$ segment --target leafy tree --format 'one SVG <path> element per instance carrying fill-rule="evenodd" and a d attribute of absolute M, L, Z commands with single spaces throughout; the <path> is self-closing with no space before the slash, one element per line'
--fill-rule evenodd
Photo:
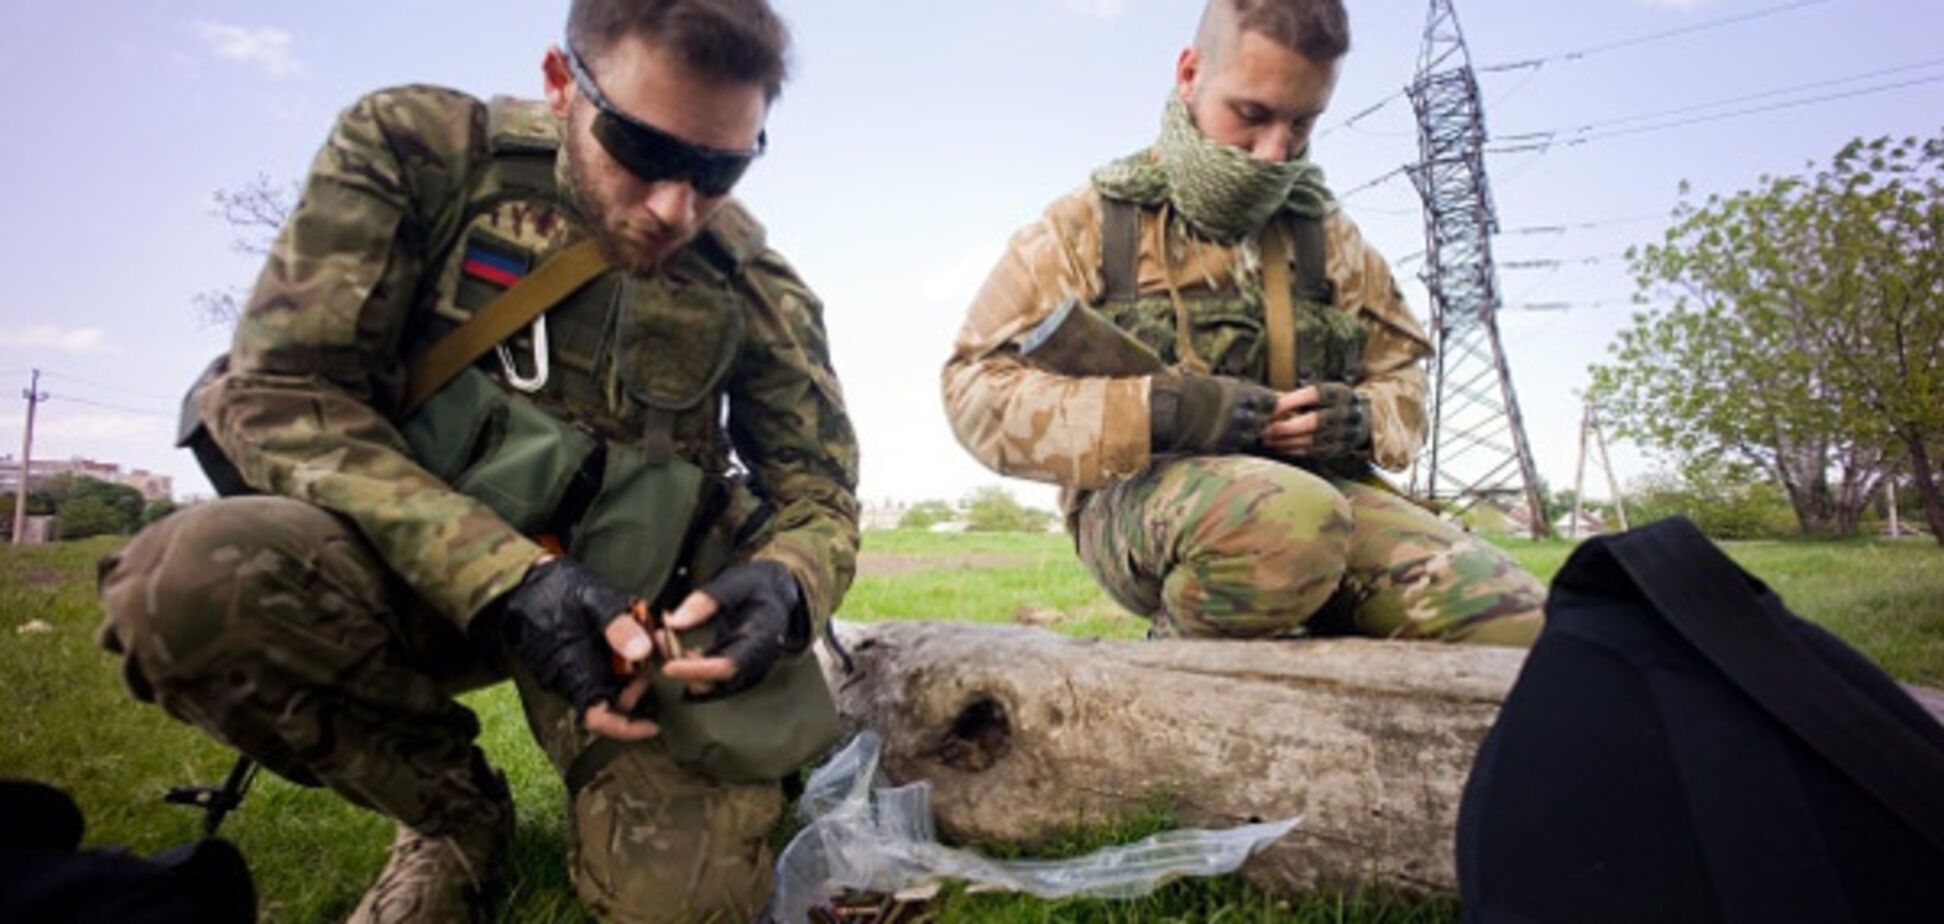
<path fill-rule="evenodd" d="M 996 486 L 987 486 L 974 490 L 963 503 L 969 531 L 992 532 L 1043 532 L 1053 520 L 1053 513 L 1021 505 L 1006 489 Z"/>
<path fill-rule="evenodd" d="M 42 486 L 40 490 L 30 493 L 30 512 L 32 508 L 32 498 L 34 494 L 43 495 L 56 510 L 64 502 L 73 486 L 83 477 L 70 472 L 65 472 L 41 481 Z"/>
<path fill-rule="evenodd" d="M 40 490 L 30 490 L 27 495 L 26 511 L 29 516 L 43 516 L 52 515 L 55 511 L 55 498 L 47 492 Z M 10 530 L 14 511 L 16 496 L 10 491 L 0 495 L 0 524 Z"/>
<path fill-rule="evenodd" d="M 1944 435 L 1944 235 L 1944 139 L 1854 141 L 1835 156 L 1830 167 L 1804 177 L 1763 177 L 1754 190 L 1680 206 L 1662 243 L 1628 251 L 1644 304 L 1651 296 L 1672 297 L 1671 306 L 1642 312 L 1611 348 L 1613 363 L 1594 367 L 1594 388 L 1623 434 L 1669 450 L 1681 461 L 1704 459 L 1756 467 L 1782 485 L 1804 534 L 1850 534 L 1896 455 L 1907 457 L 1934 532 L 1944 530 L 1944 499 L 1939 499 L 1933 449 Z"/>
<path fill-rule="evenodd" d="M 60 506 L 58 518 L 59 536 L 64 540 L 80 539 L 100 535 L 127 533 L 127 525 L 122 512 L 112 505 L 102 495 L 84 495 L 77 497 L 71 497 Z"/>
<path fill-rule="evenodd" d="M 1776 483 L 1749 466 L 1700 459 L 1683 466 L 1678 471 L 1654 473 L 1635 480 L 1629 487 L 1628 502 L 1631 522 L 1638 524 L 1676 515 L 1689 517 L 1705 534 L 1718 539 L 1779 538 L 1795 530 L 1794 514 L 1786 494 Z"/>
<path fill-rule="evenodd" d="M 181 505 L 172 499 L 164 497 L 149 502 L 145 507 L 142 514 L 142 525 L 146 526 L 162 519 L 180 509 Z"/>
<path fill-rule="evenodd" d="M 899 523 L 899 528 L 920 529 L 927 529 L 936 523 L 954 520 L 957 514 L 946 501 L 933 499 L 918 502 L 911 506 L 902 516 Z"/>
<path fill-rule="evenodd" d="M 114 516 L 113 526 L 104 532 L 132 533 L 142 525 L 146 501 L 140 491 L 127 485 L 115 484 L 84 476 L 73 479 L 59 508 L 59 512 L 63 517 L 63 536 L 77 539 L 66 519 L 70 514 L 70 508 L 78 502 L 97 501 Z"/>

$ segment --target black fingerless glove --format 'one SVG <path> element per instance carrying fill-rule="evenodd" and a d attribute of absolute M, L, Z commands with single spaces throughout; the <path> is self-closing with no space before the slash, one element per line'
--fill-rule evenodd
<path fill-rule="evenodd" d="M 599 701 L 613 702 L 621 684 L 612 669 L 604 628 L 631 607 L 633 600 L 571 559 L 557 558 L 532 567 L 516 588 L 505 595 L 489 617 L 505 643 L 545 687 L 571 701 L 578 715 Z"/>
<path fill-rule="evenodd" d="M 785 566 L 771 560 L 731 565 L 700 590 L 717 601 L 720 607 L 714 619 L 718 629 L 709 655 L 729 658 L 736 666 L 736 675 L 711 692 L 711 698 L 729 695 L 753 687 L 765 677 L 782 654 L 801 652 L 810 642 L 810 623 L 796 579 Z"/>
<path fill-rule="evenodd" d="M 1367 462 L 1372 454 L 1372 437 L 1368 399 L 1354 391 L 1351 386 L 1336 381 L 1318 384 L 1319 402 L 1312 408 L 1318 415 L 1318 428 L 1315 432 L 1311 455 L 1323 462 Z"/>
<path fill-rule="evenodd" d="M 1221 376 L 1170 373 L 1153 375 L 1150 396 L 1151 445 L 1154 453 L 1186 453 L 1227 454 L 1247 452 L 1260 448 L 1262 431 L 1269 420 L 1279 396 L 1264 386 L 1238 379 Z"/>

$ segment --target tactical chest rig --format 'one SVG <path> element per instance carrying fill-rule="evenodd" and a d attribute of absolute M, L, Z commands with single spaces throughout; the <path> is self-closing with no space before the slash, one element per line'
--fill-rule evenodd
<path fill-rule="evenodd" d="M 649 277 L 610 270 L 580 233 L 577 212 L 554 182 L 557 143 L 550 117 L 535 104 L 499 98 L 489 108 L 490 162 L 448 224 L 437 229 L 444 255 L 423 284 L 405 352 L 412 356 L 400 428 L 419 464 L 460 491 L 481 501 L 521 532 L 559 537 L 568 553 L 625 589 L 662 604 L 719 569 L 728 550 L 711 547 L 706 560 L 678 574 L 682 562 L 697 553 L 729 500 L 727 448 L 720 427 L 724 383 L 741 343 L 745 307 L 736 278 L 762 248 L 761 230 L 738 211 L 727 213 L 661 271 Z M 744 492 L 735 514 L 747 522 L 753 506 Z"/>
<path fill-rule="evenodd" d="M 722 428 L 725 380 L 738 357 L 746 307 L 737 278 L 764 247 L 761 228 L 735 205 L 724 206 L 704 233 L 652 277 L 613 271 L 580 234 L 577 212 L 555 183 L 558 134 L 539 104 L 500 98 L 489 108 L 490 163 L 472 184 L 463 207 L 432 228 L 439 259 L 421 287 L 403 353 L 414 356 L 398 425 L 417 463 L 453 488 L 485 504 L 523 534 L 556 538 L 568 554 L 616 586 L 665 610 L 760 540 L 769 510 L 730 469 Z M 657 676 L 651 697 L 661 732 L 650 744 L 702 773 L 724 780 L 773 780 L 793 771 L 836 739 L 836 709 L 813 652 L 783 656 L 761 684 L 727 699 L 693 700 L 678 682 Z M 618 744 L 602 739 L 565 770 L 574 789 L 618 751 Z M 707 625 L 683 634 L 686 648 L 706 650 L 713 633 Z"/>
<path fill-rule="evenodd" d="M 1180 325 L 1185 321 L 1189 328 L 1185 340 L 1210 373 L 1263 383 L 1282 391 L 1327 380 L 1356 385 L 1362 380 L 1362 359 L 1367 332 L 1352 314 L 1335 308 L 1336 291 L 1327 276 L 1323 220 L 1285 213 L 1262 232 L 1261 287 L 1255 292 L 1244 287 L 1192 286 L 1179 292 L 1180 312 L 1171 293 L 1142 293 L 1136 272 L 1142 236 L 1163 219 L 1160 210 L 1103 194 L 1101 267 L 1104 282 L 1100 313 L 1174 367 L 1189 361 L 1181 349 Z"/>

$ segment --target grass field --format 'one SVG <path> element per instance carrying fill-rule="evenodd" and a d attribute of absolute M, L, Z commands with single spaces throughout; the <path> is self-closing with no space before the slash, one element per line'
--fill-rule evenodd
<path fill-rule="evenodd" d="M 146 854 L 198 836 L 197 813 L 159 804 L 168 784 L 219 781 L 233 758 L 226 750 L 125 695 L 113 660 L 95 648 L 94 560 L 114 546 L 112 540 L 22 549 L 0 547 L 0 680 L 14 700 L 0 731 L 0 775 L 53 781 L 74 793 L 88 819 L 90 845 L 120 844 Z M 867 533 L 862 570 L 840 616 L 861 621 L 921 618 L 989 622 L 1034 618 L 1070 635 L 1139 638 L 1146 625 L 1121 611 L 1096 588 L 1075 560 L 1069 541 L 1060 535 L 944 535 L 895 531 Z M 1734 558 L 1770 583 L 1798 612 L 1843 636 L 1902 680 L 1944 687 L 1944 552 L 1927 542 L 1747 543 L 1728 547 Z M 341 919 L 382 863 L 391 825 L 323 793 L 266 777 L 224 829 L 252 861 L 267 921 L 309 922 Z M 1456 920 L 1450 905 L 1402 903 L 1376 896 L 1321 898 L 1294 904 L 1262 895 L 1230 879 L 1179 883 L 1138 902 L 1041 902 L 1011 897 L 949 893 L 933 907 L 939 921 L 1209 922 L 1426 922 Z M 561 786 L 527 735 L 514 695 L 504 686 L 467 697 L 485 727 L 483 744 L 511 780 L 521 810 L 513 868 L 500 899 L 502 921 L 582 921 L 560 863 L 564 838 Z M 1543 579 L 1552 576 L 1571 549 L 1561 543 L 1513 543 L 1512 553 Z M 1077 852 L 1104 840 L 1098 833 L 1068 845 Z"/>

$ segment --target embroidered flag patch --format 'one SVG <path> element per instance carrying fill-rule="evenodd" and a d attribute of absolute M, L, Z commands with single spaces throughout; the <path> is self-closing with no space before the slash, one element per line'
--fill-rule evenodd
<path fill-rule="evenodd" d="M 503 288 L 511 288 L 528 272 L 528 260 L 523 256 L 512 254 L 479 241 L 468 241 L 463 268 L 465 274 Z"/>

